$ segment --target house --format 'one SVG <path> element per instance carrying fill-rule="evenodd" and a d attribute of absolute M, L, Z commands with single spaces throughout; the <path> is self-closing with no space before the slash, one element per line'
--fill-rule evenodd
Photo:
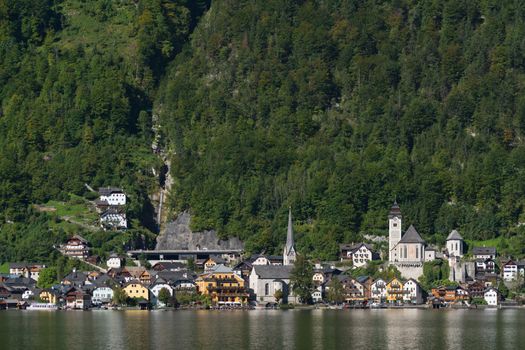
<path fill-rule="evenodd" d="M 71 258 L 86 259 L 89 255 L 90 248 L 88 246 L 88 241 L 79 235 L 75 235 L 68 239 L 65 245 L 61 245 L 61 250 L 63 254 Z"/>
<path fill-rule="evenodd" d="M 122 206 L 126 205 L 126 196 L 122 189 L 118 188 L 110 187 L 103 188 L 99 188 L 99 203 L 106 203 L 110 206 Z"/>
<path fill-rule="evenodd" d="M 91 307 L 91 295 L 86 292 L 80 288 L 74 287 L 69 289 L 65 296 L 66 303 L 66 307 L 72 309 L 87 309 Z"/>
<path fill-rule="evenodd" d="M 58 291 L 54 289 L 50 288 L 40 291 L 40 292 L 38 296 L 39 299 L 47 303 L 57 304 L 59 300 L 60 295 Z"/>
<path fill-rule="evenodd" d="M 476 273 L 484 273 L 482 274 L 489 273 L 497 273 L 497 266 L 495 260 L 492 258 L 480 258 L 475 260 L 475 265 Z"/>
<path fill-rule="evenodd" d="M 359 280 L 352 278 L 347 278 L 342 280 L 343 288 L 345 297 L 345 301 L 349 303 L 361 303 L 365 301 L 364 288 L 362 284 L 357 281 Z"/>
<path fill-rule="evenodd" d="M 149 301 L 150 299 L 150 293 L 149 289 L 142 284 L 139 280 L 131 280 L 131 281 L 125 284 L 123 288 L 124 291 L 129 298 L 138 299 L 143 299 Z"/>
<path fill-rule="evenodd" d="M 439 299 L 444 302 L 449 303 L 455 303 L 469 300 L 469 291 L 463 287 L 457 286 L 441 286 L 434 288 L 432 288 L 431 292 L 434 297 Z"/>
<path fill-rule="evenodd" d="M 100 215 L 100 222 L 102 228 L 117 229 L 127 229 L 127 220 L 125 212 L 119 209 L 115 208 L 109 208 Z"/>
<path fill-rule="evenodd" d="M 386 301 L 387 294 L 386 291 L 386 287 L 387 283 L 382 279 L 377 279 L 372 283 L 371 288 L 371 300 L 381 303 Z"/>
<path fill-rule="evenodd" d="M 421 287 L 417 281 L 413 279 L 408 279 L 403 285 L 403 302 L 407 303 L 416 304 L 422 304 L 423 302 L 423 291 Z"/>
<path fill-rule="evenodd" d="M 178 271 L 182 270 L 186 268 L 186 264 L 185 264 L 181 262 L 159 262 L 154 265 L 153 265 L 152 269 L 156 271 Z"/>
<path fill-rule="evenodd" d="M 518 265 L 515 261 L 511 260 L 509 260 L 502 264 L 503 278 L 506 281 L 512 281 L 517 279 L 518 275 Z"/>
<path fill-rule="evenodd" d="M 459 258 L 463 257 L 464 253 L 464 241 L 462 237 L 457 230 L 453 230 L 448 236 L 446 240 L 446 247 L 448 254 L 449 258 L 454 257 Z"/>
<path fill-rule="evenodd" d="M 263 255 L 257 255 L 252 258 L 251 265 L 281 265 L 283 264 L 283 260 L 282 256 L 277 256 L 267 255 L 269 256 Z"/>
<path fill-rule="evenodd" d="M 495 259 L 496 257 L 496 248 L 494 247 L 474 247 L 472 253 L 474 259 Z"/>
<path fill-rule="evenodd" d="M 279 289 L 283 294 L 282 303 L 293 303 L 297 302 L 297 298 L 293 295 L 290 284 L 290 277 L 293 266 L 287 265 L 254 265 L 249 277 L 249 286 L 252 296 L 256 302 L 264 304 L 276 302 L 275 293 Z"/>
<path fill-rule="evenodd" d="M 498 306 L 502 298 L 500 293 L 496 288 L 490 287 L 484 293 L 484 299 L 489 306 Z"/>
<path fill-rule="evenodd" d="M 323 289 L 324 291 L 323 285 L 318 285 L 312 293 L 311 296 L 312 296 L 312 300 L 314 303 L 318 303 L 323 301 Z"/>
<path fill-rule="evenodd" d="M 216 266 L 220 264 L 224 264 L 223 265 L 226 263 L 225 259 L 222 258 L 218 256 L 211 256 L 205 261 L 204 266 L 204 271 L 209 271 L 213 269 Z"/>
<path fill-rule="evenodd" d="M 38 281 L 40 272 L 42 269 L 46 267 L 44 264 L 28 263 L 10 263 L 9 266 L 9 271 L 10 275 L 24 276 L 33 280 Z"/>
<path fill-rule="evenodd" d="M 212 303 L 220 305 L 225 304 L 243 305 L 247 303 L 249 294 L 246 288 L 244 279 L 238 275 L 230 268 L 223 265 L 216 265 L 213 269 L 199 276 L 195 282 L 197 286 L 197 292 L 202 295 L 206 295 L 210 297 Z"/>
<path fill-rule="evenodd" d="M 374 251 L 371 245 L 364 243 L 360 243 L 353 245 L 340 245 L 341 257 L 341 261 L 347 260 L 351 260 L 354 267 L 360 267 L 366 265 L 370 261 L 375 260 L 379 260 L 379 254 Z"/>
<path fill-rule="evenodd" d="M 403 288 L 403 284 L 399 279 L 394 277 L 391 281 L 387 283 L 386 288 L 386 298 L 387 302 L 392 303 L 400 303 L 404 300 L 404 296 L 405 292 Z"/>
<path fill-rule="evenodd" d="M 471 298 L 483 298 L 486 288 L 485 284 L 481 281 L 478 280 L 468 284 L 467 289 L 468 293 Z"/>
<path fill-rule="evenodd" d="M 157 278 L 150 286 L 149 288 L 151 292 L 152 300 L 153 303 L 158 305 L 161 306 L 165 306 L 165 304 L 158 300 L 158 298 L 159 294 L 162 289 L 166 289 L 169 292 L 170 296 L 174 296 L 174 289 L 171 285 L 167 283 L 167 281 L 161 278 Z"/>
<path fill-rule="evenodd" d="M 111 302 L 113 298 L 114 293 L 113 289 L 109 287 L 104 285 L 101 285 L 96 287 L 93 291 L 92 298 L 92 303 L 95 304 L 106 304 Z"/>
<path fill-rule="evenodd" d="M 88 274 L 84 272 L 74 270 L 71 273 L 64 277 L 61 281 L 63 285 L 70 286 L 82 287 L 84 285 L 88 282 Z"/>
<path fill-rule="evenodd" d="M 139 275 L 139 279 L 142 284 L 147 285 L 151 284 L 152 282 L 152 273 L 149 272 L 151 271 L 145 270 Z"/>
<path fill-rule="evenodd" d="M 119 268 L 123 265 L 123 261 L 124 259 L 119 256 L 119 255 L 115 253 L 111 253 L 106 263 L 107 267 L 110 268 Z"/>
<path fill-rule="evenodd" d="M 372 285 L 374 281 L 373 280 L 370 276 L 360 276 L 356 279 L 363 287 L 363 295 L 365 300 L 370 300 L 371 298 L 371 293 Z"/>
<path fill-rule="evenodd" d="M 253 267 L 252 263 L 249 261 L 242 261 L 235 265 L 233 268 L 236 274 L 240 275 L 243 278 L 248 282 L 249 280 L 249 276 Z"/>

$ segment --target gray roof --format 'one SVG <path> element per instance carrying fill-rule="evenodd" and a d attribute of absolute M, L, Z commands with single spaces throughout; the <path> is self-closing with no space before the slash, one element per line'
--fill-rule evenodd
<path fill-rule="evenodd" d="M 123 191 L 122 189 L 114 187 L 102 187 L 104 188 L 99 188 L 99 194 L 102 195 L 106 196 L 111 194 L 114 193 L 122 193 Z"/>
<path fill-rule="evenodd" d="M 293 266 L 273 265 L 254 265 L 253 268 L 258 276 L 262 279 L 289 279 Z"/>
<path fill-rule="evenodd" d="M 416 230 L 412 224 L 405 233 L 399 242 L 400 243 L 420 243 L 424 244 L 425 242 Z"/>
<path fill-rule="evenodd" d="M 463 240 L 462 236 L 461 236 L 457 230 L 453 230 L 449 235 L 446 240 Z"/>
<path fill-rule="evenodd" d="M 496 253 L 496 248 L 494 247 L 474 247 L 472 253 L 474 255 L 495 255 Z"/>

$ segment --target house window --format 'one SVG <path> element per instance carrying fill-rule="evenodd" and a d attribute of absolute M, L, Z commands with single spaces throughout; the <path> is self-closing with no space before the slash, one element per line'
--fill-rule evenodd
<path fill-rule="evenodd" d="M 393 227 L 397 227 L 397 223 L 393 223 Z"/>
<path fill-rule="evenodd" d="M 419 257 L 419 249 L 416 249 L 416 259 L 420 258 Z"/>
<path fill-rule="evenodd" d="M 267 282 L 265 285 L 265 295 L 269 295 L 269 285 Z"/>

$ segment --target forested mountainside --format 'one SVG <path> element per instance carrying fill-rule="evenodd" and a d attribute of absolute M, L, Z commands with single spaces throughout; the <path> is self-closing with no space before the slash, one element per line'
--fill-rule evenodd
<path fill-rule="evenodd" d="M 249 251 L 278 251 L 284 242 L 287 207 L 293 208 L 298 250 L 316 258 L 334 258 L 340 242 L 356 241 L 364 234 L 386 234 L 386 214 L 395 197 L 400 204 L 407 224 L 411 223 L 431 242 L 441 243 L 453 227 L 469 240 L 486 240 L 498 237 L 500 251 L 520 256 L 525 246 L 525 180 L 525 4 L 519 1 L 473 0 L 322 0 L 228 0 L 212 1 L 171 0 L 23 0 L 0 0 L 0 260 L 31 257 L 23 247 L 57 241 L 65 234 L 47 228 L 46 216 L 32 209 L 33 204 L 62 199 L 70 194 L 89 196 L 83 184 L 124 186 L 130 198 L 129 216 L 137 219 L 135 230 L 152 229 L 150 195 L 155 189 L 162 160 L 152 153 L 152 115 L 158 115 L 158 141 L 171 163 L 170 207 L 174 213 L 191 210 L 193 230 L 216 229 L 221 236 L 239 236 Z"/>

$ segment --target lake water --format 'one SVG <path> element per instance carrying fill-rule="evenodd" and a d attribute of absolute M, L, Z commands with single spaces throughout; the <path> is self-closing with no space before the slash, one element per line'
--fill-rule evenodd
<path fill-rule="evenodd" d="M 411 349 L 525 349 L 525 310 L 424 310 L 406 309 L 384 310 L 342 310 L 202 311 L 59 311 L 0 311 L 0 349 L 179 349 Z"/>

